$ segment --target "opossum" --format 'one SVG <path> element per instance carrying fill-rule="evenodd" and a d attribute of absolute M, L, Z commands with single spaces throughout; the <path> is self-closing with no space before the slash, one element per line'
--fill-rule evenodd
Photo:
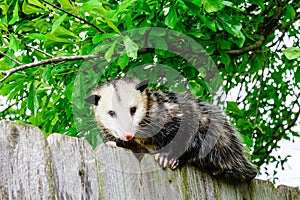
<path fill-rule="evenodd" d="M 156 161 L 161 167 L 175 169 L 188 163 L 192 163 L 202 169 L 206 169 L 214 174 L 220 174 L 248 181 L 254 178 L 257 174 L 257 170 L 250 162 L 244 152 L 244 148 L 238 137 L 238 133 L 222 111 L 216 106 L 196 99 L 189 93 L 178 93 L 167 91 L 155 90 L 149 89 L 147 81 L 140 82 L 139 80 L 130 78 L 122 78 L 109 81 L 103 84 L 94 91 L 91 96 L 85 99 L 88 103 L 94 104 L 94 108 L 95 119 L 104 134 L 106 143 L 113 147 L 118 146 L 129 149 L 137 153 L 148 153 L 153 154 Z"/>

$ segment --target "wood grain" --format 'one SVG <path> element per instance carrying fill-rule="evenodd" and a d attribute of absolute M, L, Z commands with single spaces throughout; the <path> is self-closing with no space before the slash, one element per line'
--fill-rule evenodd
<path fill-rule="evenodd" d="M 112 148 L 103 144 L 93 150 L 85 140 L 66 136 L 59 134 L 52 134 L 46 139 L 38 128 L 9 121 L 0 121 L 0 200 L 22 199 L 35 200 L 45 199 L 70 200 L 88 199 L 95 200 L 99 199 L 110 200 L 128 200 L 187 199 L 226 199 L 259 200 L 264 199 L 293 200 L 300 199 L 300 192 L 299 188 L 284 186 L 275 187 L 271 182 L 254 179 L 250 184 L 223 178 L 218 178 L 210 175 L 192 166 L 186 166 L 180 169 L 173 171 L 169 169 L 162 170 L 155 162 L 151 155 L 134 155 L 131 151 L 120 148 Z"/>

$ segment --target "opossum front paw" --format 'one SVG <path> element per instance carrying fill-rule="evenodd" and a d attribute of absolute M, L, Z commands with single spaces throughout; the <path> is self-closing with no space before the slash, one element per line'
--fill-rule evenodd
<path fill-rule="evenodd" d="M 169 168 L 173 170 L 176 169 L 179 164 L 179 160 L 174 158 L 170 159 L 169 160 L 168 154 L 164 153 L 158 153 L 154 155 L 155 162 L 156 161 L 159 165 L 161 167 L 164 169 L 168 166 L 169 166 Z"/>
<path fill-rule="evenodd" d="M 107 141 L 105 144 L 113 148 L 117 147 L 117 146 L 116 142 L 112 141 Z"/>

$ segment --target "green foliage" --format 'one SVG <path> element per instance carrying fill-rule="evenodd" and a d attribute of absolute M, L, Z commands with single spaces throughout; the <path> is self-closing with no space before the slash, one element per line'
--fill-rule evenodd
<path fill-rule="evenodd" d="M 278 167 L 282 167 L 288 158 L 275 158 L 271 152 L 279 148 L 278 142 L 283 139 L 291 140 L 299 135 L 294 128 L 299 117 L 300 72 L 299 63 L 299 26 L 295 24 L 299 17 L 300 4 L 296 1 L 269 1 L 181 0 L 174 1 L 162 0 L 126 0 L 122 1 L 82 0 L 77 1 L 57 0 L 5 0 L 0 2 L 0 84 L 1 94 L 7 101 L 0 115 L 0 119 L 9 119 L 40 127 L 46 136 L 54 132 L 80 137 L 85 137 L 94 147 L 102 141 L 92 117 L 90 106 L 84 103 L 84 99 L 96 85 L 110 78 L 118 77 L 125 73 L 133 72 L 145 78 L 151 73 L 161 74 L 151 79 L 158 80 L 164 75 L 170 84 L 180 84 L 175 90 L 184 91 L 188 86 L 182 85 L 180 76 L 186 78 L 192 93 L 198 97 L 208 101 L 213 101 L 215 92 L 220 84 L 220 80 L 214 78 L 217 74 L 222 77 L 224 94 L 218 98 L 226 101 L 226 111 L 240 132 L 250 151 L 253 162 L 259 166 L 265 163 L 276 163 Z M 86 61 L 82 56 L 99 54 L 99 59 Z M 201 63 L 198 58 L 204 55 L 204 48 L 210 58 Z M 140 66 L 150 69 L 146 72 L 134 71 Z M 50 61 L 57 57 L 71 57 L 67 60 Z M 168 66 L 178 74 L 164 71 L 164 66 Z M 19 66 L 26 66 L 16 72 L 9 72 Z M 235 98 L 227 98 L 229 93 L 235 94 Z M 148 29 L 144 27 L 159 27 L 162 29 Z M 51 59 L 46 64 L 41 61 Z M 286 38 L 290 39 L 287 46 Z M 32 63 L 38 63 L 33 68 Z"/>

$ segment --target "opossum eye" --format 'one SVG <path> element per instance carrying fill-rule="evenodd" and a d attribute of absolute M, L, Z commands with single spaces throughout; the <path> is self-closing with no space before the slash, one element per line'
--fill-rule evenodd
<path fill-rule="evenodd" d="M 136 107 L 131 107 L 130 110 L 130 114 L 133 115 L 134 115 L 136 111 Z"/>
<path fill-rule="evenodd" d="M 115 111 L 109 111 L 108 113 L 111 117 L 115 117 L 116 115 Z"/>

